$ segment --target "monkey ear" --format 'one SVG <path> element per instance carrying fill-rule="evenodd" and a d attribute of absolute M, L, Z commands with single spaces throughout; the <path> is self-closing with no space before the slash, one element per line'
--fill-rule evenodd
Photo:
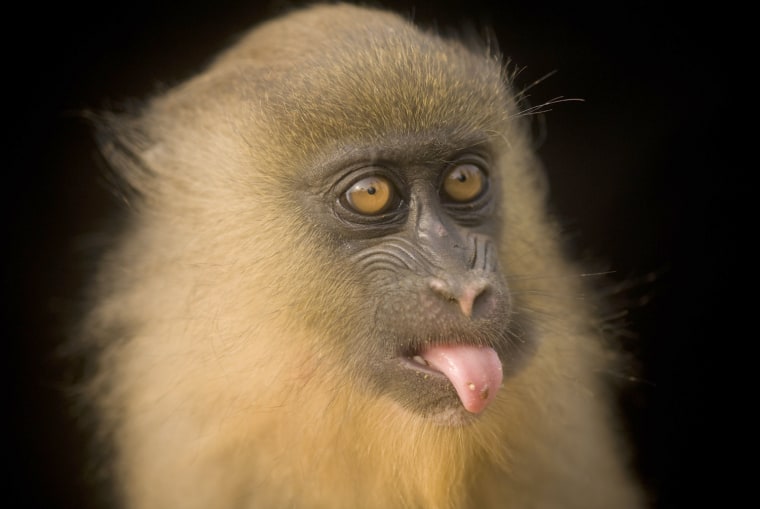
<path fill-rule="evenodd" d="M 84 117 L 89 120 L 95 131 L 95 138 L 101 158 L 104 178 L 108 187 L 117 197 L 121 201 L 130 207 L 144 200 L 150 188 L 149 184 L 155 177 L 155 173 L 150 167 L 145 157 L 150 147 L 155 145 L 139 126 L 138 116 L 129 115 L 118 115 L 110 113 L 99 114 L 92 112 L 87 112 Z"/>
<path fill-rule="evenodd" d="M 550 182 L 545 165 L 541 161 L 534 157 L 532 172 L 533 182 L 533 186 L 545 204 L 549 200 L 550 188 Z"/>

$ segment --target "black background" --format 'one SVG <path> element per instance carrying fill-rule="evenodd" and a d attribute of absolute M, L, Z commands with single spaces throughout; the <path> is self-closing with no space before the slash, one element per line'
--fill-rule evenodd
<path fill-rule="evenodd" d="M 731 417 L 714 381 L 732 331 L 723 306 L 731 297 L 722 280 L 734 272 L 733 249 L 739 232 L 734 210 L 744 189 L 739 179 L 741 164 L 735 155 L 735 85 L 746 71 L 735 60 L 739 22 L 746 15 L 722 5 L 706 10 L 658 5 L 472 1 L 384 3 L 427 23 L 456 28 L 467 22 L 494 30 L 501 49 L 522 71 L 517 81 L 524 86 L 554 72 L 530 91 L 533 105 L 559 97 L 584 99 L 554 105 L 542 119 L 546 135 L 539 151 L 550 177 L 554 206 L 579 250 L 614 271 L 613 280 L 632 283 L 622 296 L 631 309 L 626 321 L 635 334 L 624 341 L 640 362 L 639 380 L 624 384 L 623 410 L 636 452 L 636 468 L 659 508 L 702 506 L 732 495 L 723 485 L 725 468 L 715 459 L 725 439 L 717 420 Z M 102 181 L 89 128 L 75 115 L 80 109 L 118 106 L 191 76 L 244 29 L 276 12 L 284 3 L 225 1 L 150 2 L 137 0 L 99 5 L 23 6 L 5 18 L 4 39 L 6 116 L 4 142 L 10 155 L 4 202 L 10 233 L 2 274 L 8 302 L 6 372 L 10 374 L 11 490 L 23 493 L 16 506 L 61 508 L 90 506 L 77 481 L 83 458 L 80 436 L 73 430 L 62 395 L 73 372 L 56 361 L 55 348 L 64 340 L 63 319 L 76 303 L 76 292 L 85 275 L 80 256 L 89 233 L 97 229 L 114 205 Z"/>

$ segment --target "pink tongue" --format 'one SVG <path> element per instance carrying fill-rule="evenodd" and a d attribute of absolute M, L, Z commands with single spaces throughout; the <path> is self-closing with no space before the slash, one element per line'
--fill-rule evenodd
<path fill-rule="evenodd" d="M 503 377 L 502 364 L 497 354 L 492 348 L 469 345 L 443 345 L 431 347 L 420 354 L 431 366 L 444 374 L 454 386 L 461 401 L 466 410 L 472 413 L 480 413 L 488 406 L 501 386 Z"/>

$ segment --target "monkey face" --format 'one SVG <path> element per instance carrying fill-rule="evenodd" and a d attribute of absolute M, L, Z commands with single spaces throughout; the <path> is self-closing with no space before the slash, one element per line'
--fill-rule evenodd
<path fill-rule="evenodd" d="M 349 336 L 343 340 L 348 366 L 363 379 L 371 390 L 390 396 L 407 409 L 445 424 L 460 424 L 472 421 L 497 397 L 505 371 L 512 372 L 529 348 L 511 314 L 511 299 L 499 258 L 501 191 L 501 179 L 493 148 L 485 138 L 471 135 L 465 143 L 448 129 L 406 140 L 388 139 L 385 144 L 345 148 L 341 157 L 318 166 L 324 186 L 303 191 L 308 211 L 320 211 L 316 219 L 312 216 L 313 226 L 329 233 L 317 237 L 332 240 L 323 244 L 320 250 L 344 261 L 358 305 L 341 311 L 352 322 Z"/>

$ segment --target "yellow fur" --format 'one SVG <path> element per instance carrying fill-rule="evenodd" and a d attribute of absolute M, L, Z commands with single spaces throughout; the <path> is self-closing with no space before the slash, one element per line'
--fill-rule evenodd
<path fill-rule="evenodd" d="M 262 26 L 218 59 L 207 72 L 152 102 L 141 116 L 113 121 L 120 144 L 105 143 L 105 150 L 138 194 L 132 201 L 132 223 L 102 266 L 99 300 L 87 322 L 88 340 L 102 348 L 99 371 L 89 386 L 106 435 L 115 445 L 113 477 L 126 506 L 142 509 L 192 508 L 533 508 L 624 509 L 642 506 L 609 411 L 609 397 L 596 374 L 610 360 L 594 330 L 595 318 L 577 276 L 581 270 L 563 260 L 557 230 L 547 216 L 530 146 L 517 121 L 517 102 L 502 85 L 504 74 L 496 57 L 476 58 L 462 46 L 421 32 L 394 15 L 347 6 L 315 7 Z M 301 210 L 288 191 L 307 179 L 298 170 L 336 150 L 335 139 L 366 140 L 398 126 L 424 137 L 426 128 L 452 118 L 488 131 L 503 153 L 499 162 L 504 199 L 501 265 L 506 268 L 516 313 L 530 316 L 540 337 L 535 355 L 506 383 L 482 418 L 467 426 L 443 426 L 410 412 L 356 383 L 353 368 L 342 365 L 334 334 L 363 295 L 355 274 L 333 263 L 331 254 L 322 252 L 313 226 L 300 221 Z M 342 83 L 326 84 L 318 71 L 324 48 L 335 48 L 325 64 L 336 66 L 332 75 L 352 80 L 357 72 L 380 87 L 367 90 Z M 407 73 L 417 69 L 402 86 L 382 83 L 382 75 Z M 125 147 L 140 159 L 137 164 L 118 155 Z M 358 107 L 368 109 L 365 120 L 347 116 Z M 306 93 L 321 87 L 323 104 Z M 325 105 L 344 104 L 327 114 Z M 440 119 L 436 104 L 447 104 Z M 451 78 L 471 75 L 472 83 Z M 377 46 L 361 41 L 376 37 Z M 356 97 L 340 98 L 349 89 Z"/>

